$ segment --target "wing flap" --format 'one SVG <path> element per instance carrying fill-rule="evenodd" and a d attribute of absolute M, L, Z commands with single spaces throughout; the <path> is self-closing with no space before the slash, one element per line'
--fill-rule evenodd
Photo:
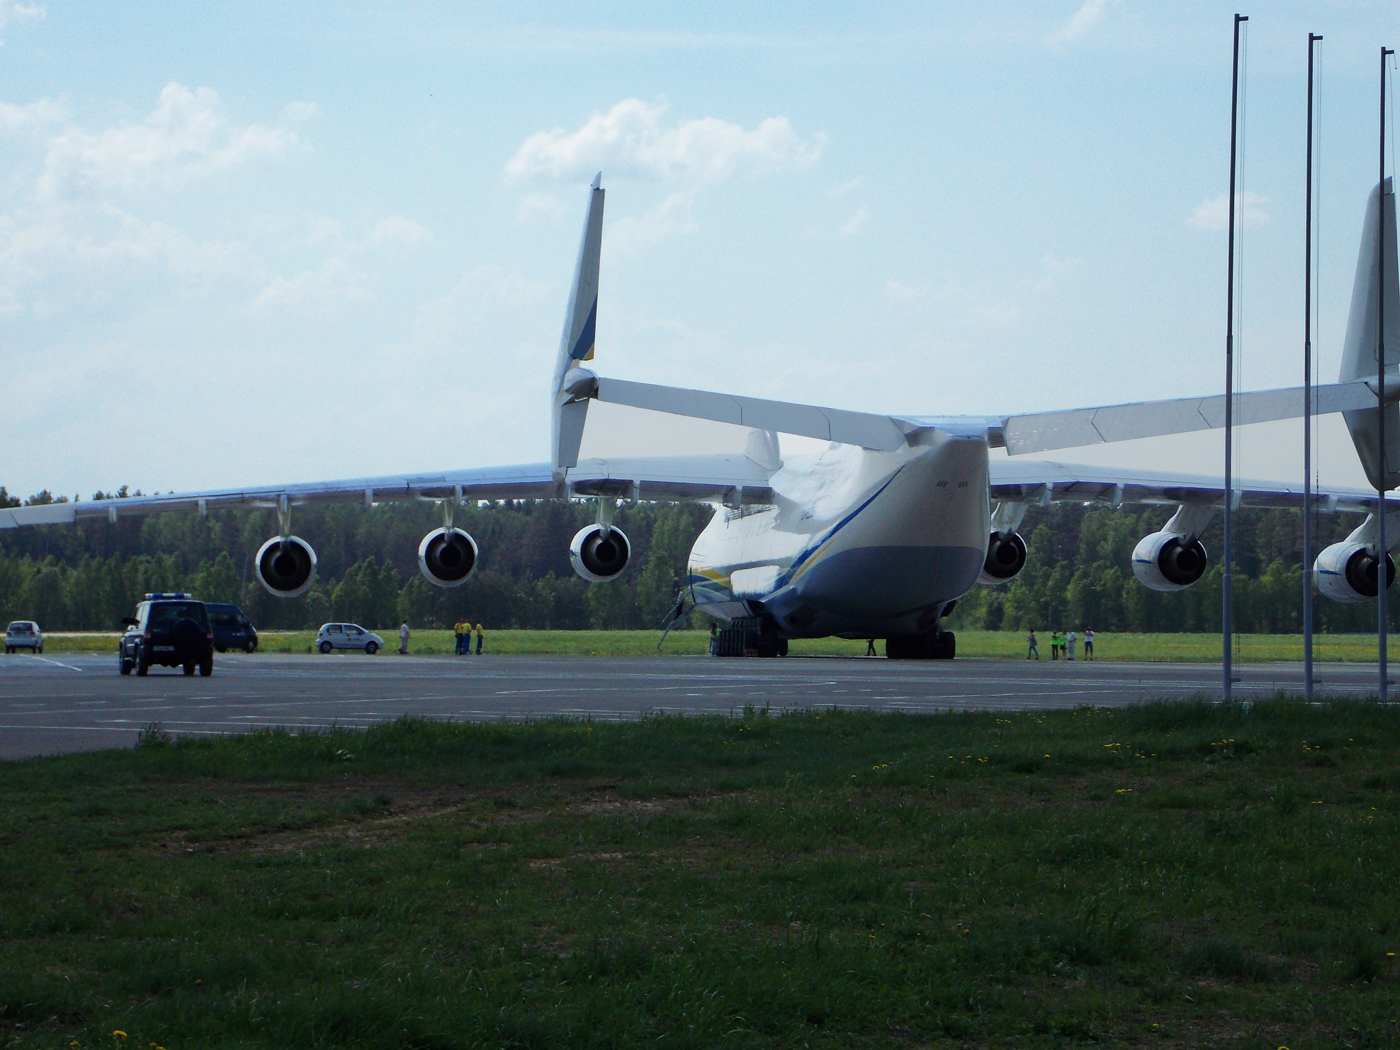
<path fill-rule="evenodd" d="M 992 461 L 990 494 L 993 501 L 1033 503 L 1060 502 L 1089 502 L 1156 504 L 1224 504 L 1223 481 L 1218 477 L 1067 464 L 1045 461 Z M 1305 505 L 1302 484 L 1247 480 L 1240 482 L 1240 506 L 1295 510 Z M 1330 511 L 1370 511 L 1377 503 L 1373 490 L 1335 487 L 1313 492 L 1314 507 Z M 1400 500 L 1387 502 L 1400 508 Z"/>

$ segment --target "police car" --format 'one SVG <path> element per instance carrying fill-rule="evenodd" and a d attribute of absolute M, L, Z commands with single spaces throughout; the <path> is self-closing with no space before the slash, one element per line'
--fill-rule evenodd
<path fill-rule="evenodd" d="M 139 676 L 145 676 L 152 665 L 181 667 L 186 675 L 193 675 L 196 667 L 202 676 L 211 676 L 213 668 L 213 634 L 205 605 L 186 593 L 149 593 L 137 607 L 135 616 L 122 620 L 126 630 L 119 642 L 119 672 L 126 676 L 134 669 Z"/>

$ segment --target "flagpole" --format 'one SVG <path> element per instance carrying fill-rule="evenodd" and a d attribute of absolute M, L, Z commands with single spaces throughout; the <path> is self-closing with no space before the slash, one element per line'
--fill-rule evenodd
<path fill-rule="evenodd" d="M 1232 700 L 1233 554 L 1232 520 L 1233 484 L 1233 314 L 1234 310 L 1236 179 L 1239 58 L 1240 27 L 1249 17 L 1236 13 L 1234 18 L 1231 125 L 1227 296 L 1224 500 L 1222 602 L 1222 651 L 1223 697 L 1226 702 Z"/>
<path fill-rule="evenodd" d="M 1308 37 L 1308 56 L 1306 164 L 1305 301 L 1304 379 L 1304 491 L 1303 514 L 1303 609 L 1304 697 L 1311 700 L 1313 694 L 1313 630 L 1314 626 L 1313 597 L 1312 523 L 1313 509 L 1311 452 L 1312 448 L 1312 345 L 1311 341 L 1312 257 L 1314 45 L 1322 36 L 1309 32 Z"/>

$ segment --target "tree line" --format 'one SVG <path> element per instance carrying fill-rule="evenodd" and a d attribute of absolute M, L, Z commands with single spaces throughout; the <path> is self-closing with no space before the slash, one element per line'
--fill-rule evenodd
<path fill-rule="evenodd" d="M 464 618 L 496 628 L 612 629 L 656 627 L 674 604 L 692 543 L 710 516 L 709 508 L 687 504 L 644 504 L 619 508 L 615 521 L 632 543 L 632 558 L 622 580 L 592 586 L 574 574 L 567 554 L 573 534 L 594 520 L 593 506 L 573 501 L 505 501 L 459 508 L 454 523 L 469 532 L 481 547 L 478 568 L 466 584 L 449 590 L 431 586 L 418 572 L 417 549 L 422 536 L 443 523 L 435 503 L 335 504 L 295 507 L 294 531 L 313 545 L 319 558 L 317 580 L 304 596 L 291 600 L 271 597 L 256 581 L 252 560 L 259 546 L 278 531 L 275 511 L 257 509 L 211 510 L 206 517 L 185 513 L 167 513 L 0 532 L 0 620 L 31 618 L 47 630 L 113 630 L 147 592 L 187 591 L 204 601 L 237 603 L 261 629 L 308 629 L 329 621 L 355 622 L 371 628 L 393 627 L 406 618 L 413 626 L 446 627 Z M 20 505 L 0 487 L 0 506 Z M 24 503 L 55 502 L 46 491 Z"/>
<path fill-rule="evenodd" d="M 1138 583 L 1131 569 L 1131 552 L 1141 538 L 1162 528 L 1174 508 L 1143 508 L 1057 503 L 1048 508 L 1031 508 L 1020 530 L 1029 548 L 1026 568 L 1007 586 L 973 589 L 949 618 L 955 626 L 1024 631 L 1081 630 L 1148 632 L 1220 632 L 1222 624 L 1222 520 L 1218 513 L 1201 537 L 1212 563 L 1197 584 L 1173 593 L 1152 592 Z M 1301 512 L 1244 508 L 1233 515 L 1235 557 L 1234 598 L 1235 630 L 1246 633 L 1297 633 L 1302 631 L 1302 521 Z M 1314 630 L 1336 633 L 1367 632 L 1376 628 L 1376 603 L 1341 604 L 1319 596 L 1314 601 Z M 1355 514 L 1319 514 L 1314 520 L 1314 557 L 1324 546 L 1344 539 L 1364 518 Z M 1392 630 L 1400 626 L 1400 602 L 1392 602 L 1388 609 Z"/>
<path fill-rule="evenodd" d="M 114 630 L 146 592 L 189 591 L 202 600 L 238 603 L 262 629 L 307 629 L 328 621 L 356 622 L 372 628 L 391 627 L 405 619 L 415 626 L 444 627 L 465 618 L 496 628 L 655 629 L 676 600 L 690 548 L 711 514 L 710 508 L 687 504 L 649 504 L 619 508 L 616 523 L 632 541 L 633 558 L 621 581 L 591 585 L 575 576 L 567 549 L 574 533 L 594 519 L 591 504 L 559 501 L 504 501 L 462 507 L 455 518 L 481 545 L 480 566 L 465 586 L 445 590 L 431 586 L 418 572 L 416 554 L 421 536 L 442 523 L 434 503 L 334 504 L 296 507 L 293 528 L 317 549 L 318 580 L 304 596 L 290 600 L 272 598 L 254 580 L 252 558 L 260 544 L 278 530 L 274 511 L 257 509 L 213 510 L 206 516 L 169 513 L 0 532 L 0 619 L 33 618 L 47 630 Z M 1175 594 L 1152 593 L 1137 583 L 1131 571 L 1130 552 L 1141 537 L 1162 527 L 1171 509 L 1058 504 L 1029 510 L 1021 531 L 1028 541 L 1028 567 L 1007 587 L 973 588 L 949 618 L 954 628 L 1127 631 L 1219 631 L 1221 526 L 1218 516 L 1202 538 L 1214 561 L 1199 584 Z M 1288 634 L 1301 630 L 1301 519 L 1298 512 L 1243 510 L 1236 515 L 1236 630 Z M 1317 630 L 1338 632 L 1373 629 L 1375 604 L 1342 605 L 1320 598 L 1315 604 Z M 1362 519 L 1340 514 L 1318 516 L 1316 548 L 1344 537 Z M 0 507 L 21 504 L 0 486 Z M 46 491 L 23 502 L 55 502 Z M 1393 602 L 1392 615 L 1400 627 L 1400 602 Z"/>

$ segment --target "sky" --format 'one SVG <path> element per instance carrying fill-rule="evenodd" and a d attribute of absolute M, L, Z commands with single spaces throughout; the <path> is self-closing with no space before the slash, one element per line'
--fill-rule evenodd
<path fill-rule="evenodd" d="M 601 169 L 607 196 L 595 368 L 605 375 L 870 411 L 1003 414 L 1223 391 L 1232 6 L 1080 0 L 982 4 L 424 4 L 302 3 L 76 5 L 59 0 L 0 0 L 0 482 L 14 494 L 184 490 L 540 461 L 548 455 L 548 388 L 591 178 Z M 1239 352 L 1244 389 L 1302 381 L 1306 33 L 1320 32 L 1318 357 L 1322 380 L 1335 381 L 1365 199 L 1377 176 L 1379 46 L 1400 41 L 1393 3 L 1282 3 L 1252 14 L 1246 43 Z M 1218 472 L 1221 440 L 1209 434 L 1060 452 L 1053 459 Z M 1241 473 L 1284 480 L 1301 473 L 1301 427 L 1273 423 L 1241 432 Z M 1322 425 L 1319 474 L 1324 484 L 1365 484 L 1342 425 Z"/>

